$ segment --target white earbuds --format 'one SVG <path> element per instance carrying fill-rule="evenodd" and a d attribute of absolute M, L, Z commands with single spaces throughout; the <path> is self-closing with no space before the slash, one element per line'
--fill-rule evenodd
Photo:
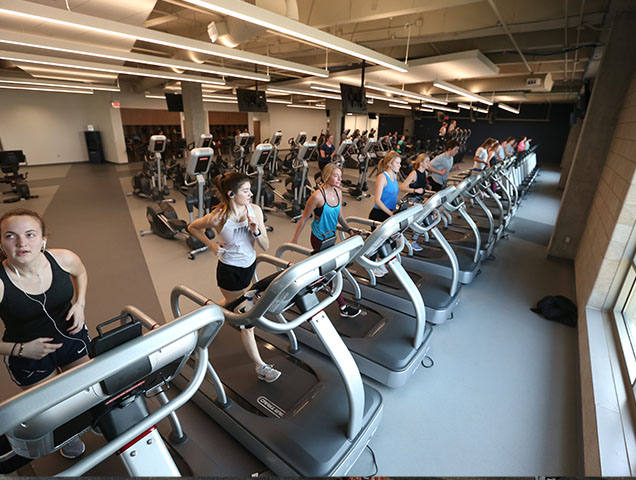
<path fill-rule="evenodd" d="M 43 242 L 43 244 L 41 250 L 43 253 L 46 249 L 46 245 L 47 243 L 46 238 Z"/>

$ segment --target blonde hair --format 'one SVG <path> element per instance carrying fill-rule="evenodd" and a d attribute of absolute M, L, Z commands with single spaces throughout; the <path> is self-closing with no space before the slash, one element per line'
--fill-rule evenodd
<path fill-rule="evenodd" d="M 413 162 L 413 167 L 415 170 L 419 169 L 420 165 L 426 161 L 426 159 L 430 159 L 429 155 L 425 153 L 420 153 Z"/>
<path fill-rule="evenodd" d="M 328 163 L 330 164 L 325 165 L 321 173 L 321 178 L 322 180 L 325 185 L 332 174 L 334 170 L 338 169 L 341 170 L 339 166 L 337 164 L 333 163 Z"/>
<path fill-rule="evenodd" d="M 395 151 L 391 151 L 386 154 L 384 158 L 381 159 L 378 165 L 378 172 L 381 173 L 387 170 L 388 169 L 391 162 L 397 158 L 401 158 L 399 154 Z"/>

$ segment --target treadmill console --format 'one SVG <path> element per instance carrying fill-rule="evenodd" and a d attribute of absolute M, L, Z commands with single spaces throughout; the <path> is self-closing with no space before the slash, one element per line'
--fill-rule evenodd
<path fill-rule="evenodd" d="M 273 145 L 269 144 L 262 143 L 262 144 L 257 145 L 251 157 L 250 164 L 251 167 L 254 168 L 265 165 L 267 162 L 273 150 Z"/>
<path fill-rule="evenodd" d="M 307 136 L 306 132 L 300 132 L 296 138 L 295 143 L 298 145 L 302 145 L 306 142 Z"/>
<path fill-rule="evenodd" d="M 316 143 L 314 142 L 307 142 L 302 145 L 298 155 L 298 159 L 301 161 L 309 161 L 309 160 L 313 154 L 317 147 Z"/>
<path fill-rule="evenodd" d="M 201 134 L 198 143 L 197 148 L 208 148 L 212 146 L 213 135 L 209 134 Z"/>
<path fill-rule="evenodd" d="M 162 135 L 152 135 L 150 139 L 148 150 L 152 153 L 161 153 L 165 151 L 167 141 L 166 136 Z"/>
<path fill-rule="evenodd" d="M 211 148 L 195 148 L 190 153 L 189 159 L 186 170 L 187 174 L 191 176 L 206 175 L 208 172 L 214 159 L 214 150 Z"/>

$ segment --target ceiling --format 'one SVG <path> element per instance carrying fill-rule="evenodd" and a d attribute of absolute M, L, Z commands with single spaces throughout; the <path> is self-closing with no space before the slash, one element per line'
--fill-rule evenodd
<path fill-rule="evenodd" d="M 204 87 L 209 91 L 227 92 L 230 87 L 252 87 L 256 80 L 238 77 L 259 74 L 259 88 L 266 84 L 308 89 L 312 83 L 336 86 L 340 83 L 360 84 L 363 64 L 358 58 L 290 37 L 277 30 L 258 27 L 211 11 L 184 0 L 5 0 L 0 3 L 0 76 L 5 86 L 9 80 L 41 79 L 53 84 L 71 83 L 96 84 L 139 93 L 160 93 L 180 79 L 197 82 L 202 77 L 228 83 L 226 87 Z M 363 67 L 366 81 L 462 102 L 462 98 L 431 85 L 437 78 L 490 98 L 509 98 L 508 102 L 574 102 L 584 80 L 595 76 L 611 19 L 611 0 L 342 0 L 253 0 L 248 2 L 275 12 L 297 12 L 298 22 L 408 64 L 408 72 L 402 73 L 367 61 Z M 233 49 L 211 43 L 207 26 L 214 21 L 220 31 L 233 31 L 239 45 Z M 543 78 L 540 86 L 529 85 L 527 78 Z M 294 94 L 294 102 L 313 98 Z M 250 56 L 250 60 L 230 58 L 226 55 Z M 225 59 L 211 54 L 213 49 L 225 55 Z M 69 25 L 78 21 L 91 29 Z M 292 70 L 297 67 L 306 67 L 307 73 Z M 262 66 L 270 56 L 272 66 Z"/>

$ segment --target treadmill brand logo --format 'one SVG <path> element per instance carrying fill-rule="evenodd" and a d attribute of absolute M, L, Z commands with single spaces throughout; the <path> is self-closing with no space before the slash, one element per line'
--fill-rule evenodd
<path fill-rule="evenodd" d="M 257 398 L 258 404 L 265 408 L 269 412 L 273 415 L 281 419 L 286 413 L 283 409 L 279 407 L 270 400 L 263 396 Z"/>

